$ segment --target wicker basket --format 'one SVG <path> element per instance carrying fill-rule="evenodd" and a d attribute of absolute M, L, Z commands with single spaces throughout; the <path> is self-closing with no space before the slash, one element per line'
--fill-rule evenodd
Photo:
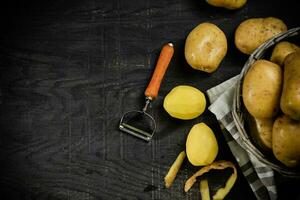
<path fill-rule="evenodd" d="M 252 53 L 247 61 L 244 66 L 240 74 L 240 77 L 238 81 L 233 102 L 233 118 L 239 132 L 239 134 L 243 142 L 243 148 L 250 153 L 263 163 L 269 166 L 275 170 L 286 176 L 293 177 L 300 177 L 300 168 L 293 169 L 286 167 L 282 164 L 272 155 L 267 154 L 263 151 L 257 148 L 256 144 L 254 144 L 250 138 L 249 134 L 247 132 L 244 124 L 244 120 L 246 116 L 246 110 L 243 104 L 242 95 L 242 87 L 243 79 L 245 75 L 251 66 L 256 60 L 264 58 L 266 51 L 277 43 L 288 38 L 298 36 L 300 35 L 300 26 L 289 30 L 281 34 L 275 36 L 264 43 Z"/>

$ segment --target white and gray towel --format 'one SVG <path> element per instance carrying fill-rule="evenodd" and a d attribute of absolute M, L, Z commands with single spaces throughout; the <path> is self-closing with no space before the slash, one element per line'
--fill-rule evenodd
<path fill-rule="evenodd" d="M 270 200 L 277 199 L 277 191 L 276 186 L 274 180 L 274 173 L 272 169 L 259 161 L 249 152 L 245 151 L 242 140 L 239 135 L 232 116 L 232 109 L 234 92 L 238 81 L 239 75 L 234 77 L 206 91 L 211 104 L 208 109 L 213 113 L 214 113 L 221 127 L 221 129 L 225 137 L 227 143 L 230 149 L 237 161 L 241 169 L 257 199 L 261 200 L 272 199 Z"/>

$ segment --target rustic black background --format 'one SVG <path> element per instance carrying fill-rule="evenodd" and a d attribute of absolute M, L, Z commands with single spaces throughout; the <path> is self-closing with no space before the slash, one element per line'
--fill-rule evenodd
<path fill-rule="evenodd" d="M 243 9 L 233 11 L 212 7 L 206 4 L 204 0 L 156 0 L 152 1 L 126 0 L 60 0 L 56 1 L 30 1 L 1 3 L 0 66 L 0 123 L 1 127 L 0 142 L 0 199 L 30 199 L 45 200 L 72 199 L 76 200 L 113 199 L 199 199 L 198 187 L 194 187 L 188 194 L 183 193 L 183 183 L 197 169 L 185 163 L 174 184 L 170 189 L 164 189 L 163 178 L 172 162 L 184 147 L 185 137 L 193 124 L 203 121 L 212 127 L 217 137 L 220 148 L 218 159 L 234 160 L 225 142 L 214 116 L 209 112 L 192 121 L 178 121 L 170 118 L 163 110 L 162 103 L 164 97 L 170 89 L 179 84 L 186 84 L 194 86 L 204 91 L 239 73 L 247 57 L 238 52 L 233 44 L 234 30 L 240 22 L 248 18 L 274 16 L 283 19 L 290 28 L 299 25 L 299 8 L 294 1 L 249 1 Z M 158 124 L 158 131 L 151 143 L 146 143 L 121 132 L 117 128 L 120 116 L 127 110 L 143 107 L 143 92 L 153 70 L 161 46 L 168 41 L 173 41 L 175 45 L 175 53 L 162 85 L 157 101 L 153 104 L 153 112 Z M 217 24 L 227 35 L 229 46 L 227 55 L 218 70 L 211 75 L 192 70 L 186 63 L 183 54 L 184 41 L 190 30 L 198 24 L 206 21 Z M 277 177 L 280 199 L 299 199 L 299 183 L 292 180 Z M 227 199 L 251 199 L 255 198 L 239 170 L 239 179 Z M 213 191 L 223 183 L 229 171 L 224 173 L 215 172 L 208 177 Z"/>

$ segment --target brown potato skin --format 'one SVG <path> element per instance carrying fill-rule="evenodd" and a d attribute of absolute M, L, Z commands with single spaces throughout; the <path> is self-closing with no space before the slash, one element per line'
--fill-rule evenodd
<path fill-rule="evenodd" d="M 273 17 L 269 17 L 267 18 L 254 18 L 248 19 L 242 22 L 237 28 L 235 32 L 235 44 L 238 49 L 242 52 L 246 54 L 250 54 L 263 43 L 267 40 L 276 35 L 283 32 L 287 31 L 287 27 L 282 20 Z"/>
<path fill-rule="evenodd" d="M 252 117 L 249 113 L 247 116 L 248 125 L 250 130 L 250 134 L 255 143 L 261 148 L 266 151 L 271 152 L 272 150 L 272 131 L 273 127 L 274 119 L 270 118 L 260 119 Z"/>
<path fill-rule="evenodd" d="M 289 167 L 295 167 L 299 165 L 300 163 L 300 122 L 291 119 L 287 116 L 283 115 L 276 119 L 273 126 L 272 141 L 272 145 L 274 156 L 281 162 L 285 165 Z"/>
<path fill-rule="evenodd" d="M 284 78 L 283 89 L 281 97 L 280 106 L 282 111 L 291 118 L 295 120 L 300 120 L 300 51 L 298 51 L 289 55 L 288 55 L 284 63 Z"/>
<path fill-rule="evenodd" d="M 243 81 L 242 92 L 242 96 L 244 104 L 248 111 L 253 117 L 258 118 L 273 118 L 277 113 L 279 109 L 280 98 L 282 82 L 282 70 L 278 65 L 266 60 L 257 60 L 251 67 L 245 76 Z"/>
<path fill-rule="evenodd" d="M 213 6 L 219 7 L 223 7 L 230 10 L 238 9 L 245 5 L 247 1 L 248 0 L 206 0 L 208 4 L 209 4 Z"/>
<path fill-rule="evenodd" d="M 284 61 L 287 56 L 292 53 L 296 51 L 300 50 L 300 48 L 296 45 L 292 43 L 285 41 L 278 43 L 274 48 L 272 52 L 272 54 L 270 58 L 270 61 L 275 63 L 281 66 L 284 64 Z"/>
<path fill-rule="evenodd" d="M 225 56 L 227 52 L 227 40 L 225 35 L 222 30 L 215 25 L 211 23 L 201 23 L 190 32 L 186 40 L 185 45 L 185 56 L 186 60 L 191 67 L 197 70 L 204 71 L 208 73 L 211 73 L 217 69 Z"/>

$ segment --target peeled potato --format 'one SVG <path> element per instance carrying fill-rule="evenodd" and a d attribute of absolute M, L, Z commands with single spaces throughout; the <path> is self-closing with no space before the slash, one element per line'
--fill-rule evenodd
<path fill-rule="evenodd" d="M 195 166 L 202 166 L 210 164 L 214 161 L 218 153 L 218 146 L 217 141 L 213 132 L 205 123 L 200 123 L 193 126 L 188 135 L 186 142 L 186 152 L 189 162 Z"/>
<path fill-rule="evenodd" d="M 204 95 L 201 91 L 196 88 L 189 86 L 185 85 L 181 85 L 172 89 L 167 95 L 164 100 L 163 106 L 165 110 L 166 110 L 168 114 L 175 118 L 186 120 L 192 119 L 197 117 L 203 113 L 205 109 L 206 105 L 206 100 Z"/>
<path fill-rule="evenodd" d="M 201 23 L 190 32 L 186 40 L 185 47 L 185 58 L 188 63 L 192 68 L 210 73 L 216 70 L 225 56 L 227 52 L 227 40 L 225 35 L 222 30 L 215 25 L 211 23 Z"/>

